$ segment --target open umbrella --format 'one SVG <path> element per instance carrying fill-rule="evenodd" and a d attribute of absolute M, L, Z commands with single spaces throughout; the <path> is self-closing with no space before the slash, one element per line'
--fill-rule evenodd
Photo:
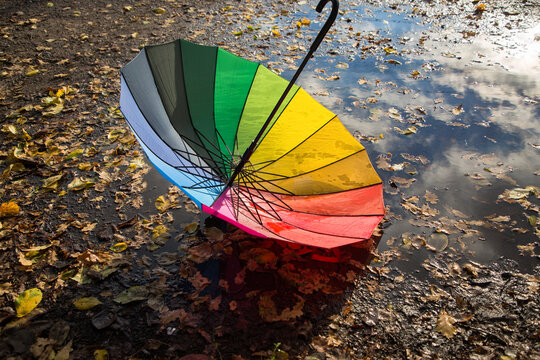
<path fill-rule="evenodd" d="M 301 72 L 335 20 L 338 10 L 338 0 L 332 0 L 332 12 L 291 81 L 287 81 L 261 65 L 238 57 L 220 48 L 199 45 L 183 40 L 145 47 L 134 59 L 121 70 L 121 86 L 120 109 L 151 162 L 166 178 L 179 187 L 204 211 L 217 216 L 256 236 L 290 241 L 319 247 L 330 248 L 360 241 L 369 237 L 384 215 L 381 181 L 371 164 L 364 148 L 346 129 L 335 115 L 317 102 L 306 91 L 294 84 Z M 329 0 L 321 0 L 316 9 L 320 13 Z"/>

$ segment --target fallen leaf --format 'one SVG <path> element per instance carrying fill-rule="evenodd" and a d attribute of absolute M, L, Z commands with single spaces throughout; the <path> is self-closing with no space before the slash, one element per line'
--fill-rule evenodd
<path fill-rule="evenodd" d="M 37 288 L 33 288 L 25 291 L 18 296 L 14 301 L 17 314 L 18 317 L 22 317 L 28 314 L 37 307 L 37 306 L 41 301 L 43 296 L 41 290 Z"/>
<path fill-rule="evenodd" d="M 425 200 L 431 204 L 437 204 L 438 200 L 438 199 L 437 195 L 434 194 L 427 190 L 424 196 Z"/>
<path fill-rule="evenodd" d="M 109 360 L 109 355 L 107 350 L 103 349 L 97 349 L 99 350 L 95 350 L 93 354 L 95 360 Z"/>
<path fill-rule="evenodd" d="M 68 184 L 68 189 L 74 191 L 79 191 L 90 188 L 94 186 L 95 186 L 95 182 L 92 180 L 87 180 L 83 178 L 76 177 L 75 179 Z"/>
<path fill-rule="evenodd" d="M 73 302 L 73 305 L 79 310 L 89 310 L 103 303 L 98 299 L 94 297 L 83 297 L 85 298 L 80 298 Z"/>
<path fill-rule="evenodd" d="M 471 276 L 475 278 L 479 277 L 478 276 L 478 271 L 472 264 L 468 263 L 463 266 L 463 270 L 464 270 Z"/>
<path fill-rule="evenodd" d="M 121 242 L 114 245 L 110 248 L 111 251 L 119 253 L 125 251 L 128 247 L 128 246 L 125 242 Z"/>
<path fill-rule="evenodd" d="M 73 350 L 72 345 L 72 341 L 71 339 L 68 343 L 57 352 L 55 357 L 54 360 L 68 360 L 70 357 L 70 352 Z"/>
<path fill-rule="evenodd" d="M 454 336 L 457 331 L 456 327 L 452 324 L 456 323 L 456 319 L 451 316 L 443 309 L 439 315 L 439 316 L 437 320 L 436 331 L 437 331 L 444 335 L 446 338 L 450 338 Z"/>
<path fill-rule="evenodd" d="M 0 206 L 0 218 L 15 216 L 19 215 L 20 209 L 20 207 L 14 201 L 10 201 L 6 203 L 2 203 Z"/>
<path fill-rule="evenodd" d="M 42 179 L 43 185 L 41 186 L 45 189 L 51 190 L 55 190 L 57 189 L 59 185 L 59 181 L 63 178 L 64 175 L 63 174 L 59 174 L 59 175 L 52 176 L 43 180 Z"/>
<path fill-rule="evenodd" d="M 426 243 L 426 248 L 433 251 L 440 252 L 444 250 L 448 245 L 448 236 L 442 233 L 433 233 L 427 238 Z"/>
<path fill-rule="evenodd" d="M 463 111 L 464 113 L 463 106 L 461 103 L 460 105 L 452 109 L 452 113 L 455 115 L 458 115 L 462 113 Z"/>
<path fill-rule="evenodd" d="M 160 212 L 164 212 L 165 211 L 170 207 L 171 203 L 162 195 L 160 195 L 155 201 L 155 206 Z"/>
<path fill-rule="evenodd" d="M 124 291 L 115 297 L 113 300 L 114 301 L 121 304 L 125 304 L 136 301 L 143 300 L 147 298 L 149 292 L 146 286 L 133 286 Z"/>

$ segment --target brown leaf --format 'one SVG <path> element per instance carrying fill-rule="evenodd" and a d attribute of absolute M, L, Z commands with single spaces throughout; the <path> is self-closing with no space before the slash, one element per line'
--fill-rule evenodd
<path fill-rule="evenodd" d="M 431 204 L 437 204 L 438 200 L 438 196 L 434 194 L 427 190 L 424 196 L 425 200 Z"/>
<path fill-rule="evenodd" d="M 438 317 L 437 322 L 436 331 L 437 331 L 444 335 L 445 337 L 450 338 L 454 336 L 457 331 L 457 328 L 452 324 L 456 323 L 456 319 L 451 316 L 443 309 L 439 315 L 439 319 Z"/>

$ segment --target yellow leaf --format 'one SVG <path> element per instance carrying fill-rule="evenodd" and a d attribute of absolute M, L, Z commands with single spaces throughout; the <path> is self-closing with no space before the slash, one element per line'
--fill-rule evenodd
<path fill-rule="evenodd" d="M 485 11 L 486 9 L 486 4 L 478 4 L 476 7 L 476 11 L 479 12 Z"/>
<path fill-rule="evenodd" d="M 79 310 L 89 310 L 103 303 L 98 299 L 94 297 L 83 297 L 85 298 L 80 298 L 73 302 L 73 305 Z"/>
<path fill-rule="evenodd" d="M 278 32 L 280 31 L 274 30 L 271 31 L 271 32 L 273 36 L 279 37 L 282 35 Z"/>
<path fill-rule="evenodd" d="M 59 180 L 61 180 L 63 176 L 63 174 L 58 174 L 60 175 L 56 175 L 43 180 L 42 179 L 43 184 L 43 188 L 51 190 L 55 190 L 58 188 L 59 184 L 58 185 Z"/>
<path fill-rule="evenodd" d="M 154 8 L 153 11 L 155 14 L 159 14 L 160 15 L 166 13 L 166 10 L 164 8 L 160 7 L 156 8 Z"/>
<path fill-rule="evenodd" d="M 0 206 L 0 218 L 6 217 L 15 216 L 19 215 L 20 208 L 14 201 L 10 201 L 6 203 L 2 203 Z"/>
<path fill-rule="evenodd" d="M 78 166 L 79 170 L 83 171 L 87 171 L 91 169 L 92 165 L 89 163 L 79 163 Z"/>
<path fill-rule="evenodd" d="M 110 248 L 111 251 L 119 253 L 125 251 L 128 247 L 127 243 L 121 242 L 114 245 Z"/>
<path fill-rule="evenodd" d="M 436 331 L 437 331 L 444 335 L 445 337 L 450 338 L 454 336 L 454 335 L 457 331 L 456 327 L 453 325 L 456 321 L 456 319 L 451 316 L 443 309 L 439 315 L 439 319 L 438 317 L 437 322 Z"/>
<path fill-rule="evenodd" d="M 188 232 L 188 233 L 192 234 L 196 232 L 198 228 L 198 223 L 196 222 L 194 222 L 190 224 L 186 226 L 185 225 L 184 231 Z"/>
<path fill-rule="evenodd" d="M 171 205 L 169 201 L 162 195 L 160 195 L 155 201 L 155 206 L 159 211 L 163 212 L 167 210 L 170 206 Z"/>
<path fill-rule="evenodd" d="M 35 309 L 37 305 L 41 302 L 42 298 L 42 293 L 40 289 L 36 288 L 31 288 L 33 289 L 26 290 L 15 299 L 15 306 L 18 317 L 22 317 L 28 314 Z"/>
<path fill-rule="evenodd" d="M 155 239 L 163 235 L 167 234 L 168 230 L 168 228 L 164 225 L 157 225 L 152 231 L 152 238 Z"/>
<path fill-rule="evenodd" d="M 86 189 L 94 186 L 95 182 L 91 180 L 86 180 L 82 178 L 75 178 L 71 183 L 67 185 L 69 190 L 78 191 Z"/>
<path fill-rule="evenodd" d="M 28 76 L 32 76 L 37 75 L 40 71 L 37 69 L 29 69 L 26 73 L 25 75 Z"/>
<path fill-rule="evenodd" d="M 99 350 L 95 350 L 93 354 L 94 354 L 94 359 L 97 360 L 109 360 L 109 355 L 107 350 L 103 349 L 97 349 Z"/>
<path fill-rule="evenodd" d="M 66 160 L 70 160 L 71 159 L 79 156 L 83 154 L 84 150 L 82 149 L 78 149 L 71 152 L 66 156 Z"/>

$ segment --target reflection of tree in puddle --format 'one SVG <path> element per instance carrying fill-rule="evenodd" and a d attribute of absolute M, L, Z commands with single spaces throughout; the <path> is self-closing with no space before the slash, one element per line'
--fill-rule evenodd
<path fill-rule="evenodd" d="M 225 341 L 226 335 L 238 337 L 245 333 L 246 342 L 235 340 L 246 348 L 249 343 L 253 352 L 261 346 L 266 349 L 274 342 L 287 343 L 309 335 L 313 320 L 321 321 L 342 303 L 347 289 L 351 287 L 371 260 L 381 236 L 366 241 L 337 249 L 326 250 L 273 240 L 262 240 L 235 229 L 223 232 L 215 227 L 217 219 L 210 217 L 204 230 L 205 238 L 198 238 L 199 243 L 190 248 L 181 271 L 196 290 L 189 298 L 202 305 L 197 309 L 206 319 L 199 324 L 208 332 L 210 328 L 218 338 L 224 336 L 222 344 L 231 344 Z M 195 263 L 195 267 L 188 264 Z"/>

